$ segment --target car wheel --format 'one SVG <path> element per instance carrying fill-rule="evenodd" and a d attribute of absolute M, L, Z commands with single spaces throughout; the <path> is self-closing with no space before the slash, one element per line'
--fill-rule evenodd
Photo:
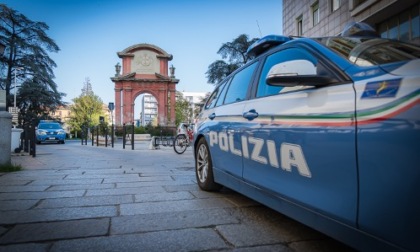
<path fill-rule="evenodd" d="M 211 155 L 207 144 L 205 138 L 201 138 L 198 142 L 195 155 L 196 176 L 198 185 L 202 190 L 209 191 L 215 191 L 220 190 L 222 186 L 214 181 L 212 162 Z"/>

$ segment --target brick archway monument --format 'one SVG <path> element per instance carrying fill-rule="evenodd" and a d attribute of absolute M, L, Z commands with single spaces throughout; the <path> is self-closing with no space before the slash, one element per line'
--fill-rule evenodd
<path fill-rule="evenodd" d="M 158 105 L 158 110 L 157 121 L 159 125 L 170 126 L 174 126 L 175 120 L 175 106 L 176 84 L 180 81 L 174 77 L 174 73 L 168 74 L 168 63 L 173 57 L 162 49 L 154 45 L 148 44 L 138 44 L 129 47 L 117 54 L 122 60 L 122 73 L 120 73 L 120 66 L 118 62 L 115 77 L 110 78 L 115 84 L 115 124 L 120 125 L 134 122 L 134 100 L 141 94 L 146 93 L 150 93 L 156 98 Z"/>

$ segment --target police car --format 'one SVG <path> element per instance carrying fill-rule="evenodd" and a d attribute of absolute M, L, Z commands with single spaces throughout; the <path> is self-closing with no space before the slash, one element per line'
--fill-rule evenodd
<path fill-rule="evenodd" d="M 207 101 L 196 123 L 194 145 L 197 183 L 201 189 L 208 191 L 218 190 L 223 186 L 233 189 L 311 227 L 362 251 L 419 251 L 420 197 L 420 48 L 414 45 L 379 38 L 361 24 L 356 24 L 340 36 L 321 38 L 293 38 L 273 35 L 262 38 L 248 49 L 248 53 L 255 55 L 255 59 L 233 73 L 217 86 Z"/>
<path fill-rule="evenodd" d="M 36 134 L 36 139 L 38 144 L 45 143 L 60 143 L 64 144 L 65 143 L 66 133 L 65 131 L 58 122 L 47 120 L 41 120 L 35 132 Z"/>

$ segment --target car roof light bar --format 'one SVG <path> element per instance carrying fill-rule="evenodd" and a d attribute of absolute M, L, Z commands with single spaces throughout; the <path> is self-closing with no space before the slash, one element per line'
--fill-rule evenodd
<path fill-rule="evenodd" d="M 274 35 L 267 35 L 254 43 L 248 48 L 247 53 L 250 56 L 257 56 L 263 53 L 269 49 L 275 46 L 280 45 L 288 41 L 292 40 L 292 38 L 286 36 Z"/>

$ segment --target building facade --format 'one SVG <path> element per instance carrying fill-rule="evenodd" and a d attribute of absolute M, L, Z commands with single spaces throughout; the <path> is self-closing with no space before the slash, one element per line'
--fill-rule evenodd
<path fill-rule="evenodd" d="M 420 4 L 420 0 L 298 0 L 283 0 L 283 34 L 287 36 L 303 36 L 308 37 L 331 36 L 339 35 L 342 31 L 346 24 L 352 21 L 369 23 L 383 38 L 397 39 L 403 41 L 420 45 L 420 20 L 419 16 Z"/>
<path fill-rule="evenodd" d="M 157 100 L 153 95 L 149 94 L 144 94 L 141 100 L 141 106 L 140 119 L 135 121 L 137 126 L 145 126 L 149 124 L 156 126 L 157 121 L 156 119 L 158 115 L 158 104 Z M 191 111 L 189 118 L 189 122 L 193 122 L 195 117 L 198 113 L 202 105 L 203 101 L 206 97 L 208 93 L 204 92 L 187 92 L 183 91 L 179 92 L 185 100 L 189 102 Z"/>
<path fill-rule="evenodd" d="M 183 96 L 183 98 L 189 102 L 191 111 L 189 121 L 191 123 L 192 123 L 196 120 L 194 120 L 200 111 L 203 104 L 204 99 L 208 96 L 208 93 L 206 92 L 183 92 L 185 91 L 181 92 Z"/>
<path fill-rule="evenodd" d="M 158 106 L 156 98 L 153 95 L 149 94 L 144 94 L 141 101 L 141 107 L 142 107 L 140 115 L 140 120 L 138 124 L 138 126 L 143 125 L 141 126 L 145 126 L 149 124 L 155 125 L 157 123 L 156 119 L 158 114 Z"/>

